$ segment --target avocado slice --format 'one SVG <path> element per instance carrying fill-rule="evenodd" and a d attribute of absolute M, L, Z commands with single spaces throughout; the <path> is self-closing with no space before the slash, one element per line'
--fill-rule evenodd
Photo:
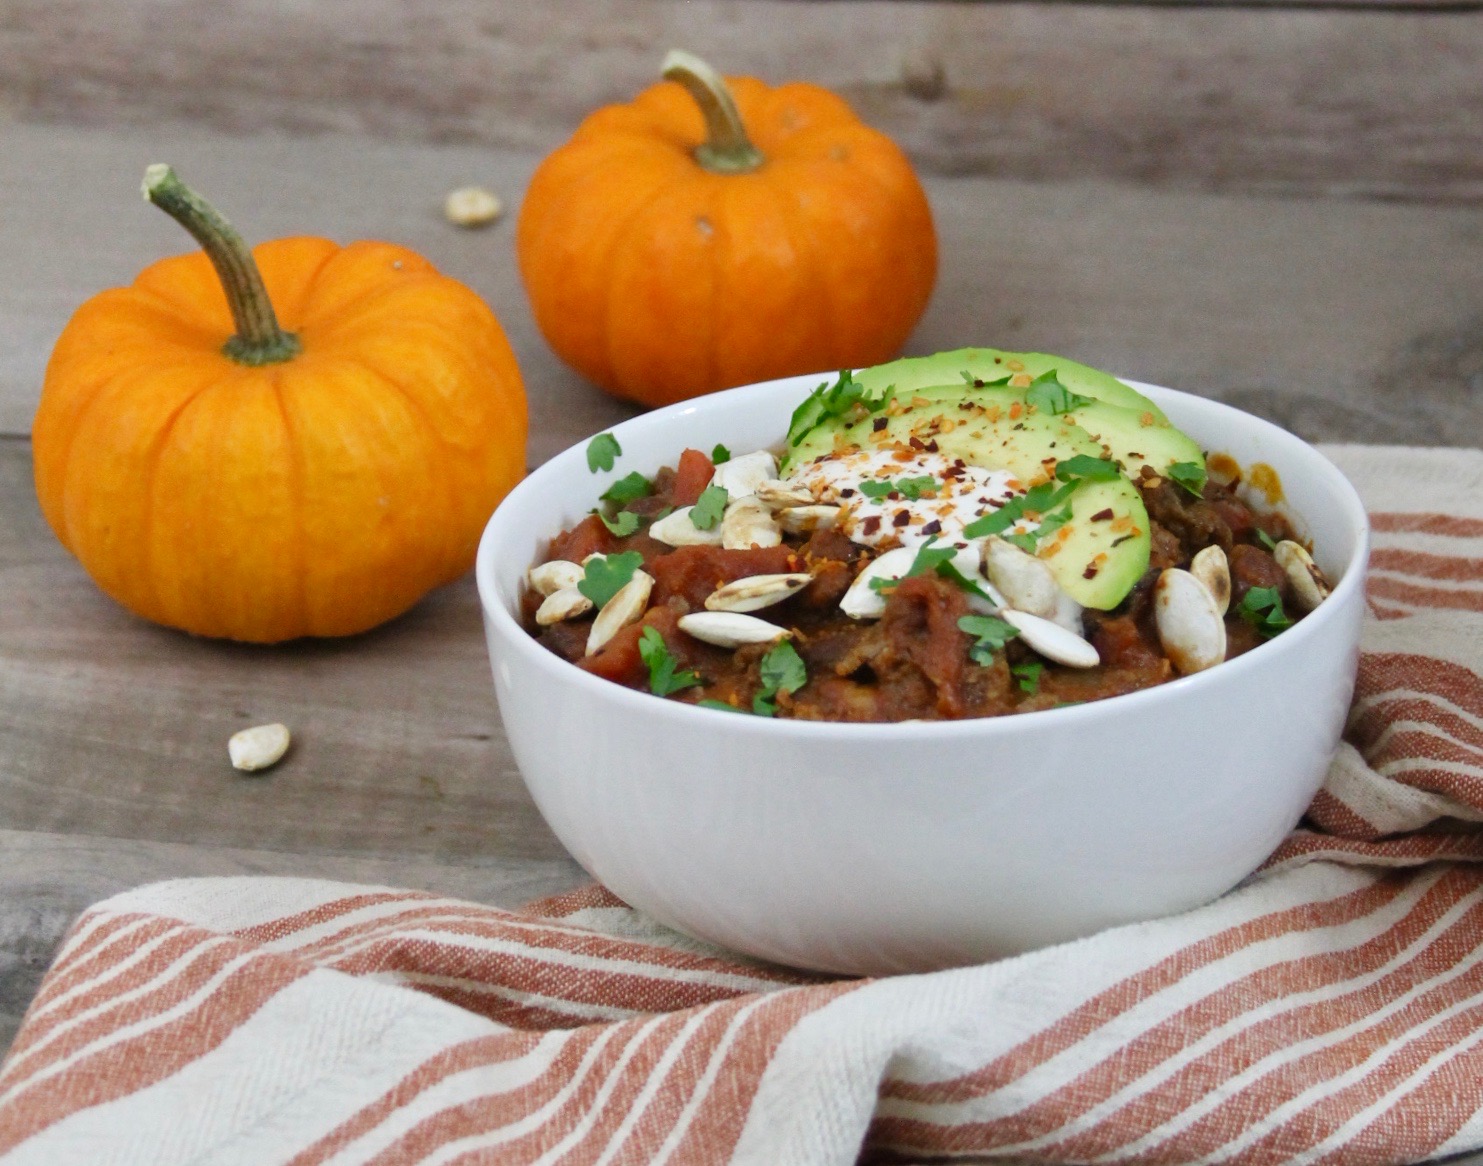
<path fill-rule="evenodd" d="M 1128 477 L 1136 481 L 1143 466 L 1148 464 L 1157 474 L 1166 475 L 1170 465 L 1184 461 L 1204 465 L 1204 454 L 1196 442 L 1159 415 L 1147 410 L 1136 410 L 1094 400 L 1060 415 L 1078 425 L 1103 446 L 1108 455 L 1120 463 Z"/>
<path fill-rule="evenodd" d="M 1135 410 L 1140 414 L 1150 411 L 1158 422 L 1167 423 L 1167 418 L 1150 399 L 1108 373 L 1060 356 L 1037 352 L 1020 353 L 988 348 L 964 348 L 922 357 L 904 358 L 855 373 L 855 380 L 871 390 L 894 385 L 899 393 L 978 380 L 991 384 L 1022 373 L 1031 380 L 1053 370 L 1065 387 L 1078 395 Z"/>
<path fill-rule="evenodd" d="M 957 384 L 898 390 L 892 408 L 855 420 L 857 413 L 825 419 L 789 452 L 789 464 L 798 465 L 847 445 L 867 449 L 889 447 L 893 442 L 934 441 L 943 456 L 1011 473 L 1027 488 L 1051 479 L 1059 462 L 1080 455 L 1103 458 L 1103 446 L 1068 416 L 1025 408 L 1023 390 L 970 386 L 960 378 Z M 1083 606 L 1105 610 L 1117 606 L 1147 569 L 1150 552 L 1149 521 L 1139 492 L 1127 478 L 1083 482 L 1068 495 L 1069 519 L 1035 549 L 1048 565 L 1062 590 Z"/>

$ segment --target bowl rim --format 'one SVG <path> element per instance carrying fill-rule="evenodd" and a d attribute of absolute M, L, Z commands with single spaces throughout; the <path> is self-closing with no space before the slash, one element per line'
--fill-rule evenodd
<path fill-rule="evenodd" d="M 1368 515 L 1356 489 L 1336 466 L 1311 444 L 1271 422 L 1210 398 L 1128 378 L 1117 378 L 1160 403 L 1188 398 L 1257 430 L 1310 461 L 1323 487 L 1335 497 L 1355 529 L 1355 546 L 1329 599 L 1282 635 L 1216 667 L 1147 688 L 1099 700 L 1001 716 L 913 722 L 849 722 L 760 717 L 741 710 L 731 713 L 662 698 L 593 675 L 545 649 L 528 633 L 501 600 L 494 570 L 500 531 L 526 497 L 539 493 L 545 480 L 585 453 L 588 436 L 531 471 L 502 501 L 486 524 L 476 555 L 476 585 L 486 625 L 527 664 L 557 683 L 569 683 L 594 700 L 610 701 L 635 716 L 680 717 L 680 724 L 695 728 L 704 723 L 730 723 L 736 733 L 795 736 L 801 741 L 847 736 L 863 743 L 883 738 L 906 741 L 1007 734 L 1035 729 L 1071 729 L 1123 710 L 1156 713 L 1161 702 L 1192 700 L 1227 683 L 1236 684 L 1250 669 L 1276 666 L 1286 653 L 1301 651 L 1354 603 L 1361 603 L 1371 538 Z M 801 386 L 838 375 L 827 372 L 780 378 L 739 387 L 652 410 L 603 429 L 621 439 L 625 431 L 661 426 L 672 418 L 695 415 L 698 407 L 792 382 Z M 696 722 L 694 717 L 711 717 L 714 722 Z"/>

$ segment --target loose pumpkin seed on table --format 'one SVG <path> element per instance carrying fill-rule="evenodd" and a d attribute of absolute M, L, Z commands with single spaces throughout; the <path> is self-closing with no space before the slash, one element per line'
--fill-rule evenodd
<path fill-rule="evenodd" d="M 143 194 L 191 232 L 203 250 L 153 263 L 128 287 L 104 291 L 81 306 L 64 329 L 48 365 L 32 436 L 37 496 L 50 527 L 107 594 L 146 619 L 201 635 L 257 642 L 359 633 L 402 613 L 429 590 L 466 572 L 488 515 L 524 473 L 527 406 L 519 368 L 497 319 L 476 294 L 404 247 L 369 240 L 342 246 L 313 236 L 278 239 L 251 249 L 223 216 L 161 164 L 147 169 Z"/>

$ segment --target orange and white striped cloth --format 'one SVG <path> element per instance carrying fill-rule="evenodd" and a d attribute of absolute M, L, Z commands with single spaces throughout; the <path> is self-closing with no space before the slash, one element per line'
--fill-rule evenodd
<path fill-rule="evenodd" d="M 95 906 L 73 926 L 0 1072 L 0 1154 L 8 1164 L 675 1163 L 835 1164 L 945 1156 L 1053 1163 L 1399 1163 L 1483 1148 L 1483 839 L 1483 641 L 1483 453 L 1339 447 L 1329 452 L 1361 487 L 1378 530 L 1365 652 L 1349 735 L 1307 823 L 1244 886 L 1202 909 L 988 965 L 919 976 L 841 982 L 757 965 L 666 933 L 597 888 L 513 913 L 413 892 L 287 879 L 202 879 L 150 885 Z"/>

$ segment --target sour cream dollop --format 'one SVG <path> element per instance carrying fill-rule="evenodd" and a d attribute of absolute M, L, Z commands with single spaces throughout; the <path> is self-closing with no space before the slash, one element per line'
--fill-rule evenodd
<path fill-rule="evenodd" d="M 1024 484 L 1008 471 L 987 469 L 937 452 L 892 448 L 826 454 L 792 468 L 788 480 L 808 490 L 818 503 L 842 507 L 834 527 L 858 544 L 873 547 L 889 544 L 916 546 L 934 538 L 944 543 L 966 544 L 965 527 L 1026 492 Z M 1023 518 L 1005 532 L 1020 533 L 1034 529 L 1037 523 Z M 882 494 L 881 487 L 888 482 L 894 488 Z"/>

